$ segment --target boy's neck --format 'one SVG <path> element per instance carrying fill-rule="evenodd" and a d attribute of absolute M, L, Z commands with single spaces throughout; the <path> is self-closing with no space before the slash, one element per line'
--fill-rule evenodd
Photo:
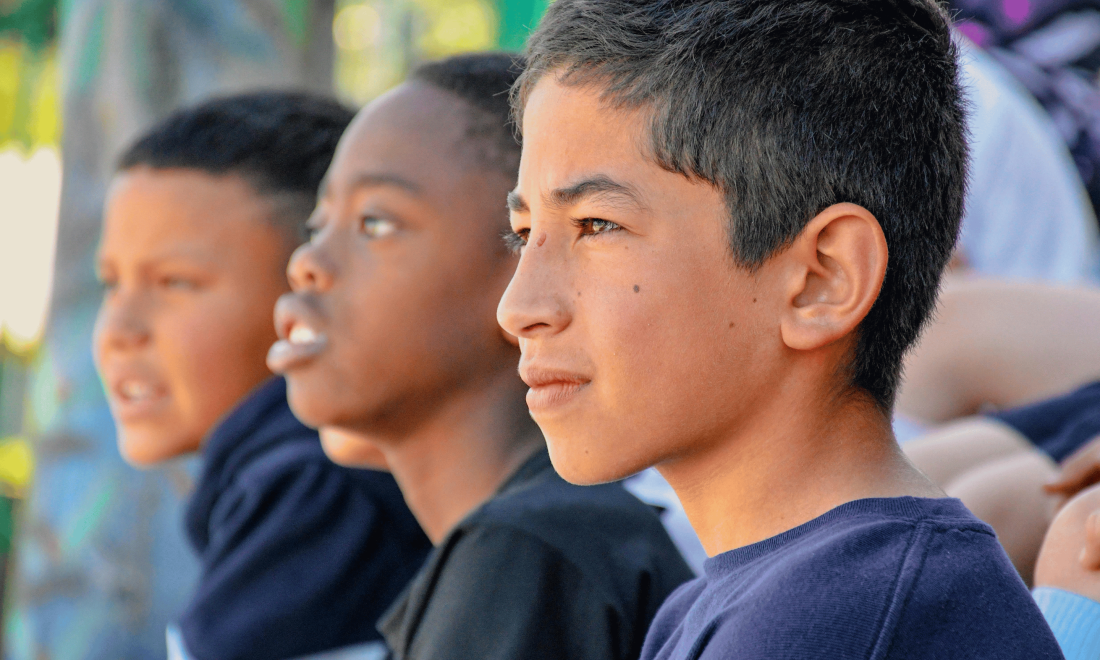
<path fill-rule="evenodd" d="M 658 469 L 675 489 L 692 524 L 709 556 L 761 541 L 807 522 L 842 504 L 864 498 L 909 496 L 944 497 L 944 493 L 908 462 L 895 441 L 888 416 L 862 397 L 847 397 L 819 407 L 802 406 L 796 410 L 784 402 L 814 400 L 810 398 L 781 397 L 771 409 L 761 410 L 728 436 L 698 452 L 661 464 Z"/>
<path fill-rule="evenodd" d="M 526 388 L 512 369 L 481 388 L 458 393 L 440 404 L 432 414 L 401 437 L 377 437 L 368 433 L 362 433 L 381 449 L 410 509 L 433 544 L 437 544 L 467 515 L 491 497 L 521 465 L 545 445 L 540 431 L 529 417 L 524 397 Z"/>

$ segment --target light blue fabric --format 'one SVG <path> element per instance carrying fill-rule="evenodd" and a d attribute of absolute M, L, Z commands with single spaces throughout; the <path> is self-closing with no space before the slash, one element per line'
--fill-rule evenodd
<path fill-rule="evenodd" d="M 660 518 L 667 532 L 685 560 L 696 575 L 703 575 L 703 562 L 708 558 L 705 551 L 689 521 L 676 493 L 655 468 L 649 468 L 623 481 L 625 489 L 646 504 L 661 509 Z"/>
<path fill-rule="evenodd" d="M 360 644 L 300 657 L 294 660 L 385 660 L 388 650 L 383 642 L 377 641 Z M 179 629 L 174 625 L 169 625 L 166 630 L 166 639 L 168 651 L 167 660 L 194 660 L 193 656 L 188 652 Z"/>
<path fill-rule="evenodd" d="M 1060 589 L 1048 587 L 1039 587 L 1033 590 L 1033 595 L 1064 653 L 1066 660 L 1095 660 L 1100 657 L 1100 603 L 1080 595 Z"/>

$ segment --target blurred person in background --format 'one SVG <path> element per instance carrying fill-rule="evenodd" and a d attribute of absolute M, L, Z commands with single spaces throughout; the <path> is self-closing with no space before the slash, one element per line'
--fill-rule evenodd
<path fill-rule="evenodd" d="M 924 432 L 903 444 L 910 459 L 950 495 L 958 497 L 995 531 L 1019 572 L 1030 584 L 1042 540 L 1059 504 L 1099 478 L 1088 463 L 1096 454 L 1089 442 L 1100 433 L 1100 301 L 1100 290 L 1089 287 L 1060 287 L 1043 284 L 964 279 L 950 284 L 942 294 L 939 319 L 906 362 L 906 381 L 899 396 L 895 415 L 925 421 Z"/>
<path fill-rule="evenodd" d="M 1045 108 L 1070 152 L 1095 208 L 1100 208 L 1100 89 L 1097 84 L 1097 75 L 1100 68 L 1100 0 L 950 0 L 958 30 L 995 59 Z"/>
<path fill-rule="evenodd" d="M 186 530 L 203 568 L 192 598 L 169 633 L 170 656 L 197 660 L 292 657 L 380 640 L 373 623 L 419 567 L 429 546 L 389 474 L 337 467 L 324 456 L 317 433 L 296 421 L 287 404 L 284 381 L 268 372 L 264 357 L 275 336 L 270 321 L 276 299 L 288 289 L 284 271 L 291 252 L 304 240 L 304 226 L 337 143 L 353 114 L 334 101 L 298 93 L 264 92 L 216 99 L 175 113 L 137 140 L 122 156 L 107 199 L 96 269 L 105 289 L 94 336 L 94 353 L 117 429 L 121 453 L 134 465 L 147 466 L 198 451 L 203 457 L 203 471 L 185 518 Z"/>
<path fill-rule="evenodd" d="M 1035 572 L 1035 587 L 1033 594 L 1068 660 L 1094 660 L 1100 656 L 1100 487 L 1093 487 L 1083 491 L 1068 502 L 1053 521 L 1044 541 Z"/>
<path fill-rule="evenodd" d="M 1006 70 L 989 55 L 960 38 L 961 81 L 967 93 L 969 104 L 968 128 L 971 159 L 965 209 L 954 265 L 955 272 L 971 272 L 990 277 L 1069 283 L 1100 282 L 1100 240 L 1094 212 L 1076 167 L 1050 116 Z"/>

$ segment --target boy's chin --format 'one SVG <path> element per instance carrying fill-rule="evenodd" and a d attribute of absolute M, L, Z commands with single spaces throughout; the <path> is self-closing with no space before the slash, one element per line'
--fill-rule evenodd
<path fill-rule="evenodd" d="M 150 468 L 169 460 L 196 452 L 200 443 L 185 437 L 175 437 L 169 434 L 157 434 L 144 429 L 140 430 L 130 430 L 118 428 L 118 445 L 120 453 L 126 462 L 135 468 Z"/>
<path fill-rule="evenodd" d="M 604 448 L 584 441 L 555 439 L 547 435 L 547 445 L 551 461 L 557 473 L 565 480 L 575 485 L 585 486 L 602 484 L 621 480 L 643 470 L 646 466 L 635 466 L 618 455 L 610 456 L 602 455 Z"/>
<path fill-rule="evenodd" d="M 339 415 L 332 398 L 317 394 L 308 387 L 304 387 L 287 375 L 287 400 L 290 408 L 297 419 L 307 426 L 314 428 L 319 428 L 337 424 Z"/>
<path fill-rule="evenodd" d="M 388 470 L 388 466 L 385 456 L 374 443 L 346 430 L 333 427 L 323 427 L 318 429 L 320 435 L 322 447 L 329 459 L 338 464 L 348 467 L 382 470 Z"/>

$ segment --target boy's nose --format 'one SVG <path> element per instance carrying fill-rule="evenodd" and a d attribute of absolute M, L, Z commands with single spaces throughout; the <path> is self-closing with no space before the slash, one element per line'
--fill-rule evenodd
<path fill-rule="evenodd" d="M 570 323 L 571 313 L 568 297 L 562 295 L 563 287 L 567 288 L 568 273 L 561 266 L 555 267 L 549 261 L 546 251 L 532 245 L 525 252 L 521 258 L 514 275 L 500 301 L 497 312 L 498 323 L 507 332 L 522 339 L 528 339 L 543 335 L 551 335 L 563 331 Z"/>
<path fill-rule="evenodd" d="M 330 262 L 321 247 L 313 243 L 306 243 L 295 250 L 288 265 L 287 271 L 289 283 L 294 291 L 306 291 L 323 292 L 331 288 L 333 280 L 333 270 Z"/>
<path fill-rule="evenodd" d="M 117 350 L 130 350 L 141 347 L 149 343 L 151 336 L 148 325 L 132 301 L 125 301 L 112 305 L 105 305 L 101 308 L 97 321 L 95 331 L 97 341 L 102 347 Z"/>

